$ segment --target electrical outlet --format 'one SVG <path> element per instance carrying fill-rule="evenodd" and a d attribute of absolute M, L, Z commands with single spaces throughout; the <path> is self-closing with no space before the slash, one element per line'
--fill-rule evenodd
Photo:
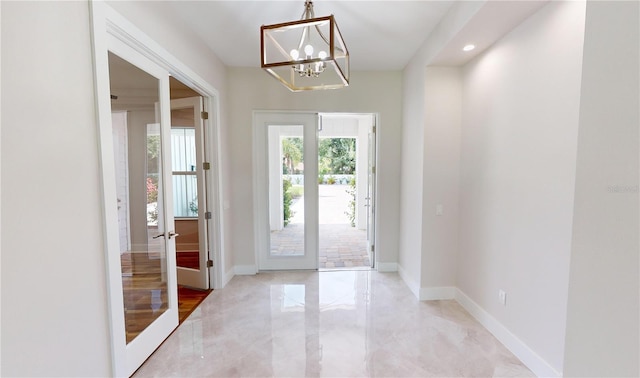
<path fill-rule="evenodd" d="M 504 290 L 500 289 L 498 293 L 499 302 L 504 306 L 506 306 L 506 293 Z"/>

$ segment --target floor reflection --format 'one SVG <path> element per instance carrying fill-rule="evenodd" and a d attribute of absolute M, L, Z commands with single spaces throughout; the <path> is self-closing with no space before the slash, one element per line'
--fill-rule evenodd
<path fill-rule="evenodd" d="M 162 314 L 168 309 L 167 284 L 163 279 L 160 255 L 155 253 L 132 253 L 128 252 L 121 255 L 122 273 L 122 278 L 124 297 L 125 325 L 126 329 L 126 342 L 129 343 Z"/>
<path fill-rule="evenodd" d="M 454 301 L 419 302 L 397 275 L 369 271 L 329 271 L 324 272 L 293 272 L 263 273 L 253 276 L 235 276 L 225 289 L 213 292 L 190 318 L 173 333 L 137 372 L 135 376 L 212 376 L 219 377 L 242 376 L 306 376 L 310 377 L 397 376 L 534 376 L 528 369 Z"/>

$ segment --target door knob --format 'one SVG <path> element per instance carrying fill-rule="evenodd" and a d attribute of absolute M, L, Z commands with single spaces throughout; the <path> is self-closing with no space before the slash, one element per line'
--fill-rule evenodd
<path fill-rule="evenodd" d="M 157 235 L 151 238 L 154 239 L 155 239 L 165 236 L 165 233 L 164 233 Z"/>
<path fill-rule="evenodd" d="M 171 239 L 172 237 L 176 237 L 180 235 L 179 234 L 174 232 L 175 231 L 169 231 L 168 238 Z"/>

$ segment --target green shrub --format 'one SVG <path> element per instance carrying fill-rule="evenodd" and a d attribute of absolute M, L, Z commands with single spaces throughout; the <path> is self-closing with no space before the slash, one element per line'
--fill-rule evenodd
<path fill-rule="evenodd" d="M 356 181 L 354 176 L 349 182 L 349 188 L 345 191 L 352 197 L 348 205 L 348 209 L 345 213 L 348 217 L 350 221 L 352 227 L 355 227 L 356 209 Z"/>
<path fill-rule="evenodd" d="M 283 180 L 283 210 L 284 224 L 286 227 L 289 223 L 290 218 L 294 215 L 290 208 L 291 207 L 292 197 L 290 190 L 292 185 L 290 180 Z"/>
<path fill-rule="evenodd" d="M 290 195 L 291 193 L 292 199 L 294 199 L 299 198 L 303 196 L 304 192 L 304 186 L 300 185 L 292 185 L 289 190 Z"/>
<path fill-rule="evenodd" d="M 327 184 L 332 185 L 336 183 L 336 179 L 332 176 L 329 176 L 327 180 Z"/>

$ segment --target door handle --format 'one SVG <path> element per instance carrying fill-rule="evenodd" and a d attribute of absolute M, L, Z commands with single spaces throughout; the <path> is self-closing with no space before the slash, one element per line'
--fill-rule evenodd
<path fill-rule="evenodd" d="M 179 236 L 179 234 L 174 232 L 175 231 L 169 231 L 168 235 L 168 239 Z M 151 238 L 154 239 L 155 239 L 166 236 L 165 235 L 165 233 L 160 234 L 153 237 Z"/>

